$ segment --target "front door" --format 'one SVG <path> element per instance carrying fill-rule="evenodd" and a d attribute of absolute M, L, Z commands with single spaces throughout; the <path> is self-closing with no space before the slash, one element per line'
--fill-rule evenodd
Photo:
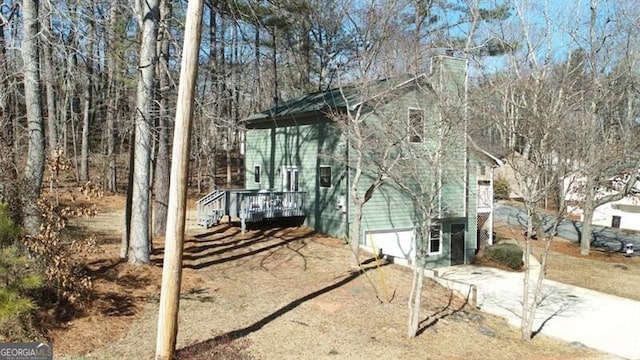
<path fill-rule="evenodd" d="M 283 172 L 282 170 L 283 178 L 283 191 L 287 192 L 288 191 L 299 191 L 299 169 L 295 166 L 283 166 Z"/>
<path fill-rule="evenodd" d="M 451 249 L 450 253 L 451 259 L 451 265 L 459 265 L 465 263 L 465 224 L 452 224 L 451 227 Z"/>

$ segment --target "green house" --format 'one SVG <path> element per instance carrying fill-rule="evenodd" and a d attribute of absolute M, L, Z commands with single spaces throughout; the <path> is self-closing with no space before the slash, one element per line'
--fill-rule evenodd
<path fill-rule="evenodd" d="M 433 267 L 469 263 L 477 249 L 478 224 L 477 209 L 478 190 L 477 167 L 485 164 L 469 158 L 465 120 L 466 78 L 467 60 L 446 56 L 432 58 L 430 73 L 374 82 L 363 91 L 363 87 L 335 89 L 306 95 L 281 104 L 246 119 L 245 160 L 246 176 L 245 191 L 255 194 L 304 194 L 298 201 L 307 226 L 339 238 L 346 238 L 354 224 L 354 208 L 349 189 L 356 173 L 352 165 L 354 153 L 350 138 L 340 126 L 336 126 L 336 115 L 359 112 L 368 121 L 384 124 L 387 132 L 395 126 L 397 132 L 405 131 L 404 141 L 415 143 L 415 149 L 430 150 L 442 133 L 433 119 L 441 119 L 454 113 L 463 119 L 447 132 L 447 143 L 438 173 L 437 213 L 430 232 L 428 267 Z M 375 190 L 363 209 L 362 223 L 359 239 L 362 248 L 383 253 L 398 262 L 411 262 L 415 254 L 414 238 L 421 214 L 414 199 L 392 182 L 386 182 Z M 366 187 L 376 176 L 364 172 L 361 183 Z M 270 196 L 271 202 L 281 198 Z"/>

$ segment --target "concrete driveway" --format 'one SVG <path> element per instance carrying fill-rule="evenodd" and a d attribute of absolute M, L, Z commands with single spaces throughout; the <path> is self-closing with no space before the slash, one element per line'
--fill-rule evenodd
<path fill-rule="evenodd" d="M 533 329 L 538 332 L 570 342 L 578 342 L 592 348 L 628 359 L 640 359 L 640 302 L 593 291 L 548 280 L 544 280 L 544 299 L 538 310 Z M 509 272 L 493 268 L 467 265 L 436 269 L 439 276 L 445 279 L 476 285 L 477 291 L 477 306 L 483 311 L 506 318 L 514 326 L 520 327 L 522 304 L 522 294 L 524 273 Z M 534 276 L 538 268 L 536 267 L 532 272 Z"/>
<path fill-rule="evenodd" d="M 592 225 L 592 246 L 607 249 L 610 251 L 623 252 L 626 244 L 632 243 L 636 251 L 635 255 L 640 254 L 640 234 L 602 226 Z M 523 232 L 526 230 L 527 220 L 526 212 L 522 209 L 507 204 L 499 203 L 495 203 L 494 214 L 494 221 L 505 223 L 515 228 L 519 228 Z M 582 232 L 582 222 L 567 219 L 563 219 L 559 225 L 558 230 L 558 237 L 577 242 L 580 240 Z M 549 216 L 545 216 L 543 220 L 545 224 L 545 229 L 551 228 L 553 219 Z"/>

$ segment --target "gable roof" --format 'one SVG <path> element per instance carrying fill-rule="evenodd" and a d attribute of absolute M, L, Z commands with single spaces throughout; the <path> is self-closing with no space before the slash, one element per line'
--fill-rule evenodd
<path fill-rule="evenodd" d="M 471 136 L 467 136 L 468 141 L 471 146 L 469 147 L 471 155 L 477 159 L 493 166 L 500 166 L 504 165 L 504 160 L 503 162 L 504 155 L 490 152 L 478 146 L 474 140 Z"/>
<path fill-rule="evenodd" d="M 320 112 L 327 112 L 333 110 L 349 108 L 353 109 L 364 102 L 368 101 L 387 92 L 400 88 L 416 80 L 425 76 L 425 73 L 417 76 L 411 76 L 407 75 L 399 77 L 375 81 L 362 88 L 354 86 L 350 86 L 340 87 L 324 91 L 307 94 L 282 103 L 262 112 L 254 114 L 244 120 L 248 123 L 257 122 L 264 119 L 300 116 L 306 114 Z M 367 90 L 367 95 L 363 95 L 363 90 Z"/>

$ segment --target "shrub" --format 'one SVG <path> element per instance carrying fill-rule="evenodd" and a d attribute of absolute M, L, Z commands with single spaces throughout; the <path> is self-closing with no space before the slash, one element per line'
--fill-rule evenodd
<path fill-rule="evenodd" d="M 4 245 L 8 245 L 13 243 L 19 238 L 21 234 L 21 230 L 12 220 L 8 213 L 6 204 L 0 204 L 0 246 Z"/>
<path fill-rule="evenodd" d="M 509 243 L 500 243 L 491 246 L 485 249 L 485 257 L 491 260 L 515 270 L 520 269 L 523 265 L 522 256 L 523 258 L 523 251 L 517 244 Z"/>
<path fill-rule="evenodd" d="M 494 195 L 495 199 L 502 200 L 508 199 L 511 191 L 509 182 L 503 177 L 499 177 L 495 179 L 494 180 L 493 184 L 494 190 Z"/>
<path fill-rule="evenodd" d="M 25 236 L 23 239 L 29 250 L 42 270 L 48 287 L 55 291 L 59 300 L 67 301 L 72 304 L 82 306 L 84 302 L 89 300 L 88 296 L 92 286 L 91 280 L 86 271 L 80 255 L 94 253 L 98 251 L 95 238 L 91 237 L 87 239 L 73 239 L 66 241 L 61 236 L 60 232 L 66 227 L 69 216 L 95 216 L 96 208 L 79 207 L 75 208 L 56 206 L 45 198 L 41 198 L 38 203 L 42 216 L 42 223 L 39 234 L 32 236 Z"/>
<path fill-rule="evenodd" d="M 37 306 L 30 295 L 31 290 L 39 288 L 42 284 L 42 277 L 33 270 L 32 261 L 25 256 L 21 254 L 15 246 L 8 246 L 0 247 L 0 341 L 23 341 L 31 337 L 32 330 L 30 325 L 31 311 Z"/>

